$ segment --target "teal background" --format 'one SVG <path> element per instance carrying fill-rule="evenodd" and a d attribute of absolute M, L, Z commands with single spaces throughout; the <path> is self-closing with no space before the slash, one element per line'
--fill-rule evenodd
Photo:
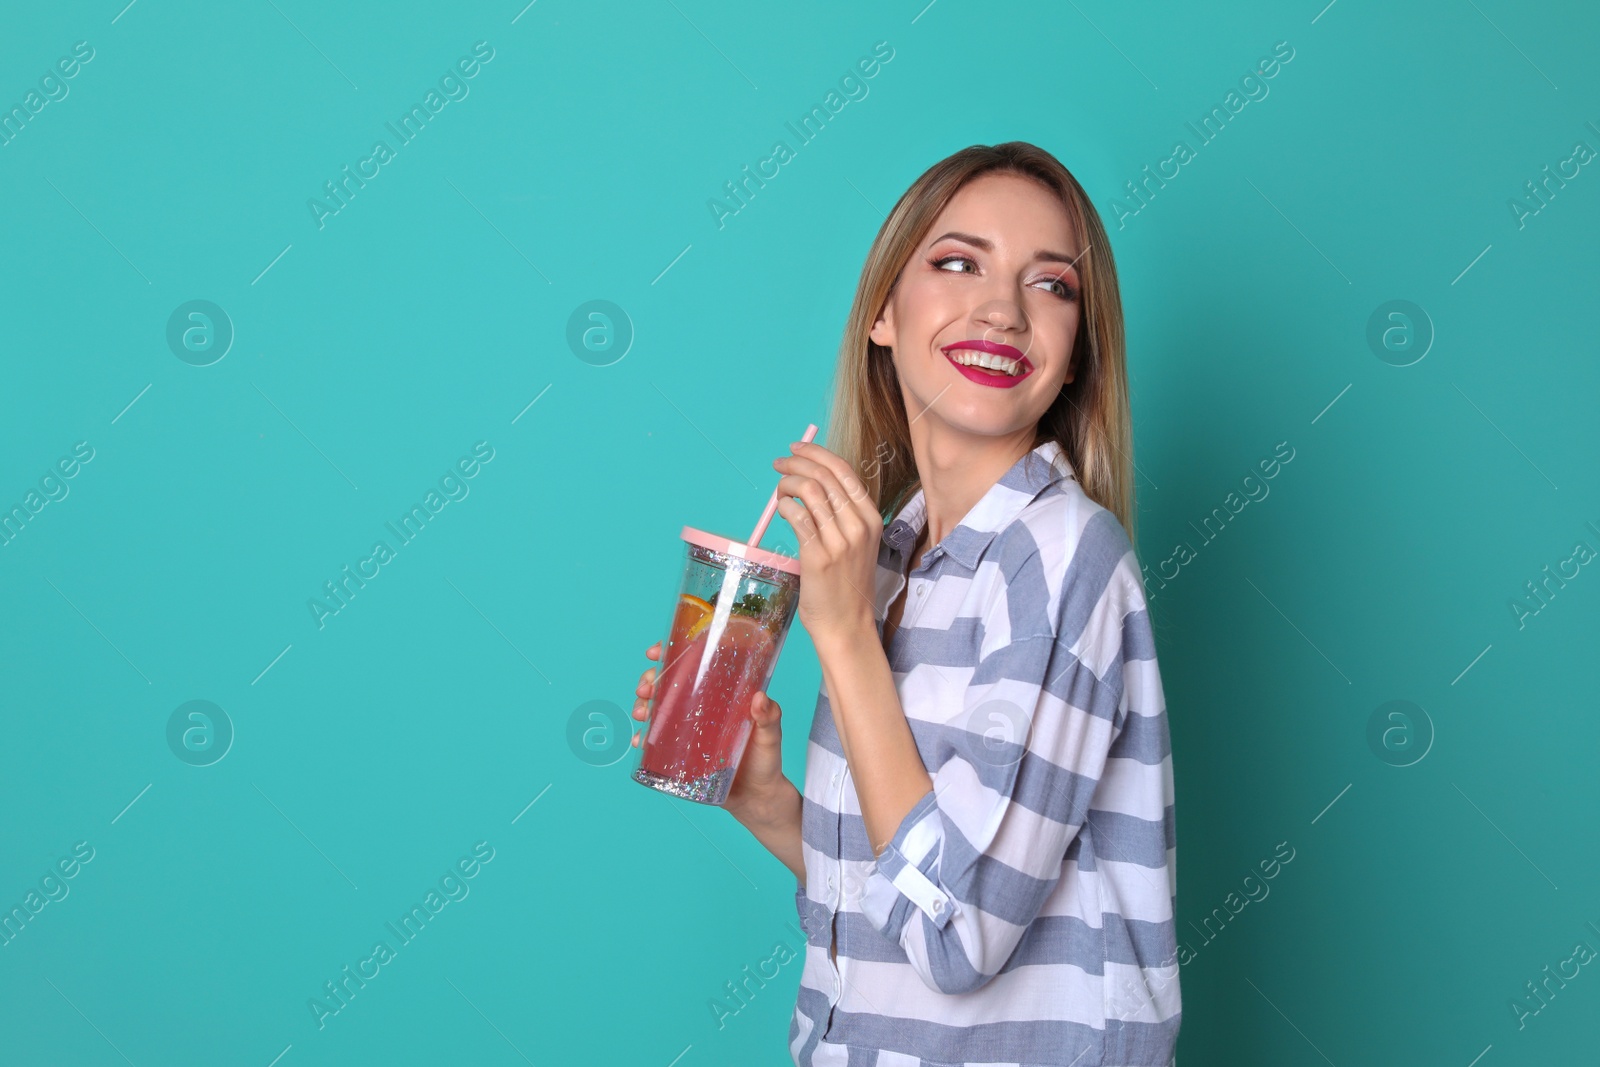
<path fill-rule="evenodd" d="M 750 529 L 776 479 L 768 463 L 825 410 L 839 333 L 881 214 L 927 166 L 965 145 L 1025 138 L 1055 152 L 1084 183 L 1112 234 L 1125 303 L 1137 442 L 1139 551 L 1151 573 L 1185 541 L 1195 556 L 1152 594 L 1178 790 L 1183 1064 L 1544 1064 L 1593 1055 L 1600 998 L 1595 965 L 1535 1001 L 1527 988 L 1600 936 L 1595 703 L 1600 580 L 1586 565 L 1520 625 L 1512 603 L 1583 544 L 1599 550 L 1594 303 L 1600 173 L 1587 164 L 1520 226 L 1510 203 L 1582 143 L 1600 149 L 1595 11 L 1575 3 L 1112 5 L 610 3 L 344 5 L 117 1 L 8 7 L 0 18 L 0 100 L 9 110 L 81 39 L 95 56 L 0 152 L 4 213 L 0 505 L 10 509 L 80 440 L 95 455 L 1 552 L 0 907 L 10 910 L 81 840 L 95 855 L 0 953 L 0 1061 L 21 1064 L 619 1063 L 653 1065 L 783 1064 L 799 960 L 719 1025 L 711 1000 L 795 933 L 792 876 L 729 816 L 635 786 L 626 730 L 568 741 L 598 700 L 624 712 L 677 588 L 683 523 L 738 536 Z M 306 205 L 479 40 L 495 57 L 323 227 Z M 495 458 L 321 629 L 306 604 L 482 440 Z M 320 1029 L 308 1005 L 480 841 L 494 852 L 455 900 Z M 1295 57 L 1120 229 L 1117 198 L 1283 40 Z M 814 650 L 798 626 L 773 682 L 797 783 L 819 679 Z M 191 299 L 219 304 L 236 333 L 225 357 L 198 368 L 167 346 L 167 319 Z M 168 718 L 191 699 L 222 707 L 235 734 L 221 761 L 192 767 L 168 748 Z M 1391 299 L 1420 305 L 1435 336 L 1422 360 L 1397 367 L 1367 344 L 1368 319 Z M 895 55 L 809 145 L 786 130 L 881 40 Z M 796 157 L 720 229 L 706 203 L 783 138 Z M 1295 456 L 1213 542 L 1196 528 L 1281 441 Z M 569 346 L 568 320 L 592 299 L 619 306 L 612 347 Z M 1241 910 L 1247 879 L 1285 841 L 1295 857 Z M 1368 742 L 1374 713 L 1394 699 L 1423 708 L 1386 735 Z M 767 548 L 794 535 L 775 517 Z"/>

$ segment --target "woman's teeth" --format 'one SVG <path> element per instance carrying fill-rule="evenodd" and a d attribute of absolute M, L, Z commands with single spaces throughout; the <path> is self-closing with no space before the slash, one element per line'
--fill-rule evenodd
<path fill-rule="evenodd" d="M 993 354 L 966 350 L 957 350 L 950 353 L 949 357 L 955 362 L 962 365 L 974 366 L 1015 376 L 1020 372 L 1020 361 Z"/>

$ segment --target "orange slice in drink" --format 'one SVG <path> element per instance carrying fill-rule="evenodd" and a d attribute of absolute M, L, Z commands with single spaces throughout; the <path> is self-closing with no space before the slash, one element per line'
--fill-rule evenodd
<path fill-rule="evenodd" d="M 691 594 L 682 594 L 675 615 L 672 626 L 672 635 L 675 642 L 687 643 L 695 639 L 709 623 L 714 613 L 714 607 L 707 601 Z"/>

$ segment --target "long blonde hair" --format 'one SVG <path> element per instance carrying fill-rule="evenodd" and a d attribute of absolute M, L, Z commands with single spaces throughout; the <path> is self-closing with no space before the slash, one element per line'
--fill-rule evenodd
<path fill-rule="evenodd" d="M 1133 543 L 1136 536 L 1130 410 L 1125 363 L 1124 326 L 1113 255 L 1104 226 L 1080 183 L 1052 154 L 1030 143 L 1014 141 L 991 146 L 974 144 L 947 157 L 926 170 L 900 198 L 881 227 L 867 255 L 843 335 L 835 377 L 826 447 L 850 463 L 874 497 L 885 522 L 920 488 L 903 396 L 889 349 L 874 343 L 868 335 L 910 258 L 948 202 L 968 182 L 985 173 L 1010 172 L 1039 181 L 1060 198 L 1087 253 L 1078 258 L 1081 315 L 1074 345 L 1077 373 L 1040 419 L 1033 447 L 1053 438 L 1063 449 L 1086 496 L 1116 515 Z"/>

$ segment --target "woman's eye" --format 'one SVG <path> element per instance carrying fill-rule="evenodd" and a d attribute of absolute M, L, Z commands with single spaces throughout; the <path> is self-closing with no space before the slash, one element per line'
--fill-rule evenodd
<path fill-rule="evenodd" d="M 970 257 L 958 254 L 952 254 L 935 259 L 931 265 L 937 270 L 947 270 L 949 264 L 958 264 L 965 268 L 973 268 L 969 271 L 965 269 L 950 271 L 957 273 L 970 273 L 976 271 L 976 264 Z M 1066 300 L 1076 299 L 1078 292 L 1076 288 L 1059 276 L 1042 279 L 1045 288 Z"/>

